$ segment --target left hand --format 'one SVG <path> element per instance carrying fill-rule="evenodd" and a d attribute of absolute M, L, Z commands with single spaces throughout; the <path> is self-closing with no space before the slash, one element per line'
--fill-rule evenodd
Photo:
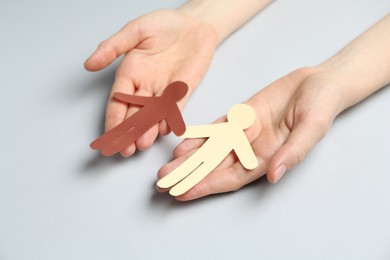
<path fill-rule="evenodd" d="M 190 88 L 187 95 L 178 102 L 179 109 L 182 110 L 190 94 L 197 86 L 207 70 L 217 47 L 217 34 L 213 26 L 192 17 L 177 10 L 158 10 L 131 21 L 118 32 L 100 44 L 96 51 L 85 61 L 85 68 L 90 71 L 95 71 L 103 69 L 115 60 L 118 56 L 125 55 L 117 69 L 115 79 L 106 109 L 106 121 L 105 128 L 106 132 L 114 128 L 139 110 L 139 106 L 125 103 L 113 98 L 114 92 L 120 92 L 125 94 L 141 96 L 160 96 L 169 83 L 179 80 L 187 83 Z M 151 146 L 159 133 L 166 136 L 170 130 L 164 120 L 144 133 L 137 141 L 121 151 L 122 156 L 127 157 L 132 155 L 136 149 L 145 150 Z"/>

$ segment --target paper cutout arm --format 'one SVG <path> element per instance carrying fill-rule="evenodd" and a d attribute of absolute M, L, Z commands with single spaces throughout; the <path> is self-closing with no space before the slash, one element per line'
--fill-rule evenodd
<path fill-rule="evenodd" d="M 183 138 L 206 138 L 211 136 L 214 134 L 218 124 L 213 124 L 209 125 L 204 125 L 188 126 L 184 134 L 179 137 Z"/>
<path fill-rule="evenodd" d="M 150 99 L 151 97 L 138 96 L 125 94 L 123 93 L 116 92 L 113 96 L 117 99 L 123 102 L 132 104 L 137 105 L 144 105 L 150 102 Z"/>
<path fill-rule="evenodd" d="M 255 169 L 258 165 L 258 161 L 249 142 L 244 133 L 243 134 L 238 140 L 237 139 L 236 145 L 234 148 L 234 150 L 240 162 L 243 166 L 245 168 L 249 170 L 251 170 Z"/>
<path fill-rule="evenodd" d="M 174 106 L 166 117 L 166 121 L 169 127 L 176 136 L 180 136 L 184 134 L 186 130 L 186 126 L 183 119 L 181 115 L 181 113 L 177 106 Z"/>

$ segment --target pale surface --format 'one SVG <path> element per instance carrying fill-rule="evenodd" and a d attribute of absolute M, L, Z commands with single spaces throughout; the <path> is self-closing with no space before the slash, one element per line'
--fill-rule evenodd
<path fill-rule="evenodd" d="M 2 90 L 0 108 L 1 127 L 0 186 L 0 260 L 179 259 L 184 255 L 192 259 L 390 259 L 390 118 L 390 88 L 384 89 L 338 118 L 327 136 L 307 157 L 303 163 L 285 175 L 279 184 L 271 185 L 264 179 L 237 192 L 187 203 L 174 202 L 169 194 L 157 194 L 154 187 L 157 169 L 171 158 L 171 151 L 179 139 L 173 135 L 159 140 L 153 148 L 130 159 L 103 158 L 89 148 L 89 143 L 102 133 L 104 107 L 117 63 L 103 72 L 89 73 L 83 71 L 82 63 L 100 41 L 124 25 L 128 20 L 148 11 L 162 7 L 174 7 L 183 1 L 116 1 L 0 0 L 0 85 Z M 211 122 L 270 82 L 298 67 L 316 64 L 332 54 L 390 11 L 390 0 L 288 0 L 277 2 L 235 34 L 221 46 L 206 77 L 185 108 L 184 117 L 190 126 Z"/>
<path fill-rule="evenodd" d="M 223 161 L 230 152 L 234 151 L 242 164 L 245 168 L 250 170 L 255 169 L 258 165 L 257 159 L 243 130 L 251 126 L 255 119 L 255 111 L 249 105 L 243 104 L 237 104 L 230 109 L 227 115 L 227 122 L 215 124 L 194 126 L 188 126 L 185 133 L 180 137 L 187 138 L 207 138 L 206 142 L 192 155 L 176 168 L 163 178 L 156 183 L 161 188 L 168 188 L 172 187 L 169 192 L 173 196 L 178 196 L 183 194 L 188 191 L 203 179 Z"/>

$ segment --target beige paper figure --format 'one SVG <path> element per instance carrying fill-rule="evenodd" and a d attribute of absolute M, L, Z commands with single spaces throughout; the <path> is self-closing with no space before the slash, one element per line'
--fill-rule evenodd
<path fill-rule="evenodd" d="M 207 141 L 190 157 L 178 167 L 156 183 L 161 188 L 169 188 L 174 186 L 170 191 L 170 195 L 177 196 L 183 194 L 192 188 L 204 178 L 223 161 L 226 156 L 233 150 L 234 150 L 241 164 L 247 169 L 251 170 L 258 166 L 258 161 L 246 136 L 243 130 L 251 126 L 255 119 L 255 112 L 251 106 L 243 104 L 239 104 L 232 107 L 227 114 L 227 122 L 223 123 L 197 126 L 191 126 L 187 127 L 186 132 L 180 137 L 187 138 L 204 138 L 208 137 Z"/>

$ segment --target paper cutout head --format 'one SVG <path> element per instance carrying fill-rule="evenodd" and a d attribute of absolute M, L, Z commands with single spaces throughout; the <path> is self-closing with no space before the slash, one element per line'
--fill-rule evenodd
<path fill-rule="evenodd" d="M 246 129 L 250 127 L 254 122 L 256 117 L 255 111 L 250 106 L 242 104 L 239 104 L 234 106 L 228 111 L 227 118 L 228 122 L 229 122 L 233 124 L 242 129 Z"/>
<path fill-rule="evenodd" d="M 179 81 L 175 81 L 167 86 L 163 92 L 162 96 L 165 97 L 170 100 L 175 100 L 176 102 L 180 100 L 187 94 L 188 90 L 188 86 L 186 83 Z"/>

